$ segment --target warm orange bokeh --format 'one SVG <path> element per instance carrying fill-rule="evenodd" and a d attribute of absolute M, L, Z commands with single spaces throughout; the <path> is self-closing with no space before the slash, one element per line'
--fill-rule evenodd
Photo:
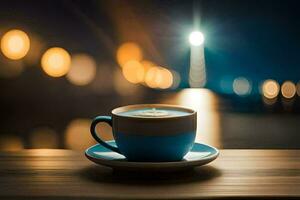
<path fill-rule="evenodd" d="M 2 37 L 1 42 L 1 49 L 3 54 L 8 58 L 13 60 L 17 60 L 23 58 L 28 52 L 30 48 L 30 41 L 28 35 L 24 32 L 20 30 L 18 30 L 14 29 L 16 30 L 11 30 L 9 31 Z"/>
<path fill-rule="evenodd" d="M 173 76 L 171 72 L 168 69 L 162 68 L 161 67 L 160 71 L 162 79 L 159 85 L 159 88 L 164 89 L 170 88 L 172 86 L 173 82 Z"/>
<path fill-rule="evenodd" d="M 70 55 L 65 49 L 57 47 L 55 47 L 48 49 L 43 55 L 41 60 L 41 64 L 43 69 L 49 76 L 56 77 L 60 77 L 64 75 L 69 71 L 71 62 L 71 57 Z"/>
<path fill-rule="evenodd" d="M 80 86 L 86 85 L 93 81 L 96 75 L 96 63 L 94 59 L 90 56 L 86 54 L 77 54 L 72 56 L 72 60 L 70 69 L 66 76 L 67 78 L 72 84 Z"/>
<path fill-rule="evenodd" d="M 160 81 L 161 77 L 160 78 L 159 68 L 157 67 L 152 67 L 147 71 L 145 79 L 145 83 L 146 83 L 148 87 L 153 88 L 157 88 L 158 86 L 158 82 Z"/>
<path fill-rule="evenodd" d="M 278 83 L 274 80 L 269 79 L 269 80 L 264 81 L 263 85 L 262 86 L 262 92 L 263 96 L 269 99 L 276 98 L 279 93 L 280 87 Z"/>
<path fill-rule="evenodd" d="M 173 83 L 173 76 L 171 72 L 168 69 L 160 67 L 151 67 L 147 72 L 145 78 L 145 83 L 151 88 L 155 88 L 166 89 L 171 87 Z"/>
<path fill-rule="evenodd" d="M 141 61 L 143 57 L 142 51 L 140 47 L 135 43 L 131 42 L 128 42 L 123 44 L 118 48 L 117 53 L 117 61 L 121 67 L 124 67 L 125 64 L 130 61 Z"/>
<path fill-rule="evenodd" d="M 282 95 L 286 98 L 292 98 L 296 93 L 296 87 L 294 83 L 290 81 L 287 81 L 283 83 L 281 87 L 281 91 Z"/>
<path fill-rule="evenodd" d="M 144 78 L 144 68 L 142 64 L 140 62 L 132 60 L 132 61 L 127 62 L 123 67 L 122 71 L 125 78 L 125 79 L 134 84 L 142 82 Z"/>

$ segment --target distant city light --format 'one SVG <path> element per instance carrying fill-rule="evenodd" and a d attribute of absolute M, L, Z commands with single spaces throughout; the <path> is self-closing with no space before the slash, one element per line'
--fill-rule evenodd
<path fill-rule="evenodd" d="M 236 78 L 233 82 L 233 91 L 238 95 L 242 96 L 250 94 L 252 88 L 250 83 L 246 78 L 242 77 L 240 77 Z"/>
<path fill-rule="evenodd" d="M 70 68 L 71 61 L 71 57 L 69 53 L 64 49 L 59 47 L 55 47 L 48 49 L 43 55 L 41 60 L 41 64 L 43 69 L 49 76 L 56 77 L 60 77 L 68 73 L 68 72 Z"/>
<path fill-rule="evenodd" d="M 121 67 L 125 67 L 123 66 L 129 61 L 136 61 L 140 62 L 142 60 L 143 56 L 142 50 L 141 49 L 138 44 L 132 42 L 128 42 L 123 44 L 118 48 L 116 58 L 117 56 L 117 61 Z"/>
<path fill-rule="evenodd" d="M 296 87 L 294 83 L 290 81 L 286 81 L 282 84 L 281 88 L 281 92 L 283 97 L 288 98 L 288 99 L 294 97 L 294 96 L 296 93 Z"/>
<path fill-rule="evenodd" d="M 125 78 L 125 79 L 134 84 L 142 82 L 144 78 L 144 73 L 145 73 L 143 65 L 140 62 L 132 60 L 130 61 L 128 61 L 123 67 L 122 71 Z"/>
<path fill-rule="evenodd" d="M 262 92 L 263 96 L 269 99 L 272 99 L 278 96 L 280 89 L 280 87 L 278 83 L 274 80 L 270 79 L 266 80 L 265 80 L 262 85 Z"/>
<path fill-rule="evenodd" d="M 189 41 L 191 45 L 195 46 L 199 46 L 203 44 L 205 39 L 203 33 L 202 33 L 199 31 L 193 31 L 189 36 Z"/>
<path fill-rule="evenodd" d="M 165 89 L 170 88 L 173 84 L 173 75 L 169 70 L 165 68 L 161 68 L 160 70 L 161 76 L 162 77 L 161 81 L 158 85 L 159 88 L 161 89 Z"/>
<path fill-rule="evenodd" d="M 161 67 L 151 67 L 147 72 L 146 76 L 145 77 L 145 82 L 148 87 L 153 88 L 166 89 L 172 87 L 173 83 L 173 75 L 171 71 L 165 68 Z"/>
<path fill-rule="evenodd" d="M 148 70 L 152 68 L 153 67 L 155 67 L 155 64 L 153 62 L 146 60 L 142 60 L 141 63 L 143 65 L 144 69 L 144 76 L 143 80 L 145 83 L 146 76 L 148 72 Z"/>
<path fill-rule="evenodd" d="M 69 81 L 75 85 L 81 86 L 89 84 L 95 77 L 96 73 L 96 63 L 94 59 L 90 56 L 86 54 L 75 54 L 77 55 L 73 55 L 71 61 L 71 65 L 70 69 L 67 74 L 67 76 L 66 76 Z"/>
<path fill-rule="evenodd" d="M 27 34 L 24 32 L 23 31 L 14 29 L 15 30 L 11 30 L 4 34 L 4 35 L 1 40 L 1 49 L 3 54 L 8 58 L 13 60 L 17 60 L 23 58 L 28 52 L 30 48 L 30 40 Z"/>
<path fill-rule="evenodd" d="M 145 78 L 145 82 L 148 87 L 153 88 L 157 88 L 161 78 L 160 76 L 159 69 L 158 67 L 151 67 L 147 72 Z"/>

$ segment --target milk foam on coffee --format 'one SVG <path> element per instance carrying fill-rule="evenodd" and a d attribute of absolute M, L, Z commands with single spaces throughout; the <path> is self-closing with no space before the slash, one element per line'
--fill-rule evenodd
<path fill-rule="evenodd" d="M 144 108 L 140 109 L 135 109 L 119 113 L 119 115 L 124 116 L 142 117 L 147 118 L 156 118 L 169 117 L 184 116 L 189 115 L 189 112 L 179 110 L 163 108 Z"/>

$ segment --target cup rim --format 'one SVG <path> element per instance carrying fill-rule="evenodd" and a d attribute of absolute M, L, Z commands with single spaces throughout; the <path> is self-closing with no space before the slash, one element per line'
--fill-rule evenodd
<path fill-rule="evenodd" d="M 168 119 L 172 118 L 172 119 L 176 118 L 180 118 L 195 115 L 197 112 L 194 110 L 193 109 L 178 105 L 164 104 L 132 104 L 134 105 L 130 105 L 118 107 L 116 108 L 111 111 L 112 115 L 114 115 L 118 117 L 131 118 L 145 120 L 157 120 Z M 189 114 L 182 116 L 165 116 L 154 118 L 156 117 L 152 117 L 134 116 L 129 116 L 119 115 L 120 112 L 125 112 L 134 108 L 146 108 L 144 107 L 165 108 L 172 108 L 187 112 Z"/>

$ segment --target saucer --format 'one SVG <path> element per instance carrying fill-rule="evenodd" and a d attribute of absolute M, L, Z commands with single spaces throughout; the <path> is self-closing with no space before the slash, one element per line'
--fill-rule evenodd
<path fill-rule="evenodd" d="M 99 144 L 89 147 L 85 152 L 86 157 L 93 162 L 102 165 L 115 169 L 120 170 L 138 170 L 142 171 L 147 170 L 155 170 L 159 171 L 168 170 L 174 171 L 187 169 L 204 165 L 214 160 L 218 157 L 219 153 L 218 149 L 209 145 L 201 143 L 194 143 L 194 144 L 191 150 L 181 161 L 169 162 L 135 162 L 127 161 L 125 157 L 118 153 L 112 151 L 104 147 Z M 107 142 L 110 144 L 116 146 L 115 141 L 114 140 Z"/>

